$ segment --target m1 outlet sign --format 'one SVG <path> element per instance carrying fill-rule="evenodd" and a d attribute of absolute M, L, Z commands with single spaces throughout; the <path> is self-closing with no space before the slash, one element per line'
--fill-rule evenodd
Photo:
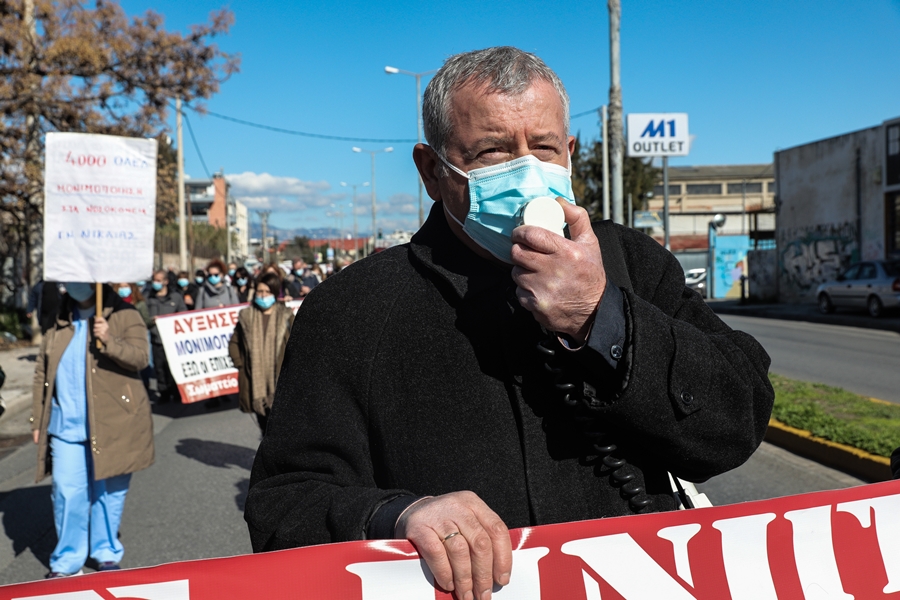
<path fill-rule="evenodd" d="M 654 157 L 685 156 L 689 154 L 689 146 L 688 115 L 684 113 L 644 113 L 642 114 L 627 114 L 627 152 L 630 157 Z"/>

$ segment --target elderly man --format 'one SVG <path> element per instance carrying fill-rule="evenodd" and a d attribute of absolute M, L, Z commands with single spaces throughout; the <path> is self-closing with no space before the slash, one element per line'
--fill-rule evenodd
<path fill-rule="evenodd" d="M 416 145 L 413 156 L 434 207 L 413 241 L 362 261 L 316 287 L 304 303 L 292 333 L 269 424 L 254 465 L 245 513 L 255 551 L 358 539 L 407 538 L 417 547 L 441 586 L 461 599 L 489 597 L 492 584 L 508 584 L 512 562 L 508 528 L 675 509 L 667 472 L 698 482 L 744 463 L 762 440 L 774 397 L 767 379 L 768 356 L 750 336 L 729 329 L 686 287 L 679 263 L 650 237 L 609 223 L 592 227 L 585 210 L 574 206 L 568 169 L 575 139 L 568 134 L 568 97 L 559 79 L 539 58 L 507 46 L 452 56 L 427 87 L 423 108 L 427 145 Z M 528 224 L 532 203 L 539 208 L 537 226 Z"/>

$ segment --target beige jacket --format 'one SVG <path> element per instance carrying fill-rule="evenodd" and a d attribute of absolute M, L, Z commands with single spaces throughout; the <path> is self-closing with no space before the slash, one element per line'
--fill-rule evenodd
<path fill-rule="evenodd" d="M 238 369 L 239 399 L 240 409 L 244 412 L 253 412 L 264 415 L 266 409 L 271 407 L 255 405 L 252 398 L 252 378 L 251 359 L 250 355 L 254 350 L 249 341 L 249 333 L 252 329 L 254 320 L 262 318 L 262 312 L 250 305 L 239 312 L 239 319 L 229 344 L 229 354 L 234 366 Z M 277 319 L 280 313 L 282 326 L 281 331 L 276 331 L 275 344 L 275 354 L 276 358 L 275 371 L 275 379 L 277 383 L 284 357 L 286 347 L 289 340 L 294 318 L 292 310 L 277 301 L 272 317 Z"/>
<path fill-rule="evenodd" d="M 99 480 L 144 469 L 154 461 L 153 426 L 148 396 L 138 373 L 149 363 L 147 330 L 139 312 L 123 301 L 109 288 L 105 288 L 103 314 L 109 324 L 109 341 L 99 350 L 92 335 L 88 335 L 87 373 L 88 435 L 93 456 L 94 478 Z M 36 482 L 50 474 L 48 431 L 57 368 L 63 353 L 74 335 L 72 320 L 72 301 L 67 297 L 63 310 L 54 327 L 44 335 L 34 375 L 32 428 L 40 430 Z"/>

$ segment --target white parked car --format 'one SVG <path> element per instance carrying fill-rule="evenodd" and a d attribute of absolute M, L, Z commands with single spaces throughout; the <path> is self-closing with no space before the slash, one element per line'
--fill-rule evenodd
<path fill-rule="evenodd" d="M 706 268 L 693 268 L 685 272 L 685 285 L 693 289 L 702 295 L 705 295 L 706 281 Z"/>
<path fill-rule="evenodd" d="M 900 308 L 900 260 L 889 261 L 873 260 L 858 263 L 852 266 L 835 280 L 820 284 L 817 289 L 817 300 L 820 311 L 827 314 L 833 312 L 836 307 L 842 307 L 866 309 L 872 317 L 881 317 L 886 310 Z"/>

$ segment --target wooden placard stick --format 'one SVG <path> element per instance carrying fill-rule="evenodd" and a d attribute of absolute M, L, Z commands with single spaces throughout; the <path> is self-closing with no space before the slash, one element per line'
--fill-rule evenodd
<path fill-rule="evenodd" d="M 95 285 L 95 293 L 96 305 L 95 322 L 97 317 L 102 317 L 103 304 L 102 293 L 102 283 L 98 282 Z M 97 349 L 102 349 L 102 342 L 99 338 L 95 340 Z"/>

